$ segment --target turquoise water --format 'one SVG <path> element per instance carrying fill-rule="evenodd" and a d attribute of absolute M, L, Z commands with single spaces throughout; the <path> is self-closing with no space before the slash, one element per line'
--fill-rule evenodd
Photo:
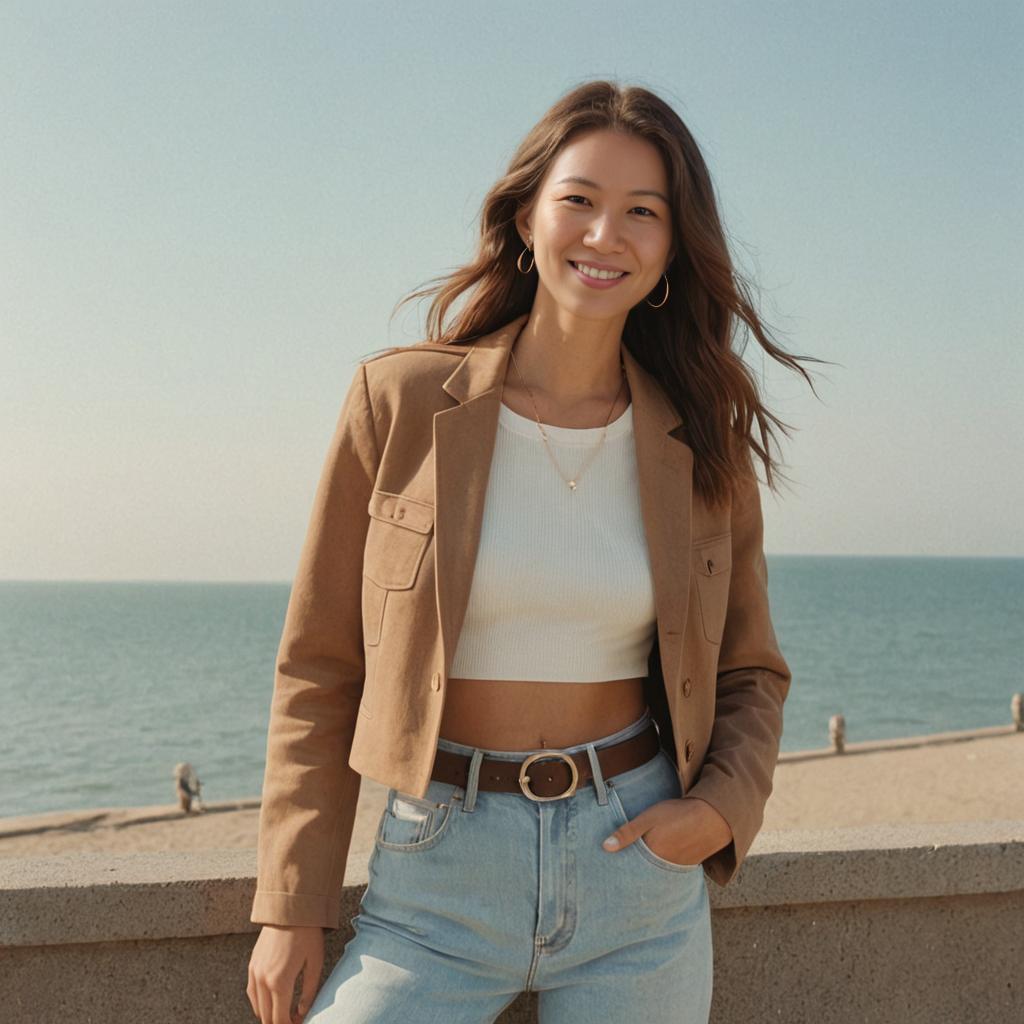
<path fill-rule="evenodd" d="M 212 802 L 260 794 L 275 656 L 289 593 L 289 584 L 1 582 L 0 591 L 0 816 L 52 810 L 174 803 L 172 771 L 177 761 L 192 761 L 203 783 L 203 797 Z M 782 751 L 826 746 L 829 715 L 844 713 L 849 742 L 1010 723 L 1011 693 L 1024 690 L 1024 559 L 770 556 L 768 560 L 774 624 L 794 677 L 786 714 Z"/>

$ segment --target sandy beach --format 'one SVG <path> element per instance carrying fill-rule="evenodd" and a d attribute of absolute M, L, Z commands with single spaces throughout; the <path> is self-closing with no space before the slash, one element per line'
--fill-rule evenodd
<path fill-rule="evenodd" d="M 964 733 L 952 733 L 894 741 L 850 745 L 842 755 L 823 750 L 783 754 L 776 769 L 774 789 L 766 807 L 764 829 L 835 827 L 875 824 L 1024 819 L 1024 734 L 1006 726 Z M 46 856 L 76 851 L 150 851 L 256 847 L 259 800 L 255 799 L 207 804 L 204 813 L 183 814 L 175 804 L 48 813 L 0 819 L 0 858 Z M 387 789 L 372 780 L 363 779 L 350 856 L 368 856 Z"/>

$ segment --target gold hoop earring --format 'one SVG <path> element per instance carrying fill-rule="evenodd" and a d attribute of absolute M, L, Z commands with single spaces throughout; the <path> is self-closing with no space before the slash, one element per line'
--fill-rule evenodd
<path fill-rule="evenodd" d="M 519 255 L 517 259 L 517 267 L 520 272 L 524 274 L 529 274 L 533 269 L 535 261 L 532 254 L 532 250 L 527 246 Z M 521 264 L 522 257 L 527 252 L 531 252 L 531 260 L 529 268 L 524 270 Z"/>
<path fill-rule="evenodd" d="M 669 281 L 666 274 L 663 274 L 666 286 L 664 299 L 659 303 L 650 303 L 649 299 L 645 300 L 650 307 L 654 308 L 660 308 L 665 305 L 668 299 L 670 290 Z"/>

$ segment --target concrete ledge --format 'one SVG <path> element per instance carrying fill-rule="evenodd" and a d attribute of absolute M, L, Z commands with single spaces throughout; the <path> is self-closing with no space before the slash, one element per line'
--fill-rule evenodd
<path fill-rule="evenodd" d="M 256 852 L 230 849 L 187 853 L 74 853 L 45 858 L 13 858 L 0 862 L 0 946 L 47 945 L 134 940 L 154 940 L 260 931 L 248 920 L 255 886 Z"/>
<path fill-rule="evenodd" d="M 761 832 L 738 878 L 724 890 L 711 883 L 715 955 L 714 1024 L 765 1021 L 953 1023 L 1024 1020 L 1024 821 L 988 822 Z M 89 1019 L 145 1021 L 252 1021 L 245 993 L 247 959 L 259 927 L 248 920 L 255 883 L 255 851 L 209 850 L 198 853 L 74 854 L 0 861 L 0 968 L 8 1023 Z M 355 915 L 366 881 L 366 863 L 353 860 L 343 896 L 342 921 Z M 521 996 L 498 1020 L 503 1024 L 535 1020 L 536 996 Z M 325 978 L 351 934 L 348 925 L 328 935 Z"/>
<path fill-rule="evenodd" d="M 834 902 L 838 900 L 908 899 L 1011 892 L 1024 890 L 1024 820 L 872 826 L 823 829 L 761 831 L 733 884 L 724 888 L 711 885 L 712 906 L 722 908 Z"/>
<path fill-rule="evenodd" d="M 255 885 L 255 851 L 211 850 L 200 853 L 69 854 L 50 858 L 17 858 L 4 861 L 0 896 L 0 945 L 8 946 L 190 937 L 260 930 L 247 920 Z M 709 883 L 713 908 L 758 907 L 856 900 L 906 899 L 1013 892 L 1024 890 L 1024 821 L 987 822 L 776 831 L 760 832 L 734 884 L 724 888 Z M 363 889 L 367 880 L 365 862 L 350 862 L 346 889 Z"/>

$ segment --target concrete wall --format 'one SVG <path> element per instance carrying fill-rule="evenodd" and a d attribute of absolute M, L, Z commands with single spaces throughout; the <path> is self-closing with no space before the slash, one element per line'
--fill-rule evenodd
<path fill-rule="evenodd" d="M 891 1022 L 898 1024 L 1013 1024 L 1024 1020 L 1024 821 L 761 832 L 738 878 L 724 890 L 710 882 L 716 963 L 712 1024 Z M 255 852 L 213 849 L 199 854 L 83 854 L 0 861 L 0 1017 L 8 1024 L 228 1024 L 254 1021 L 245 993 L 248 959 L 259 928 L 248 921 L 255 874 Z M 344 921 L 355 915 L 367 877 L 353 861 L 351 883 L 344 892 Z M 502 1024 L 535 1020 L 535 998 L 523 995 L 498 1019 Z M 347 926 L 327 935 L 326 977 L 352 932 Z"/>

